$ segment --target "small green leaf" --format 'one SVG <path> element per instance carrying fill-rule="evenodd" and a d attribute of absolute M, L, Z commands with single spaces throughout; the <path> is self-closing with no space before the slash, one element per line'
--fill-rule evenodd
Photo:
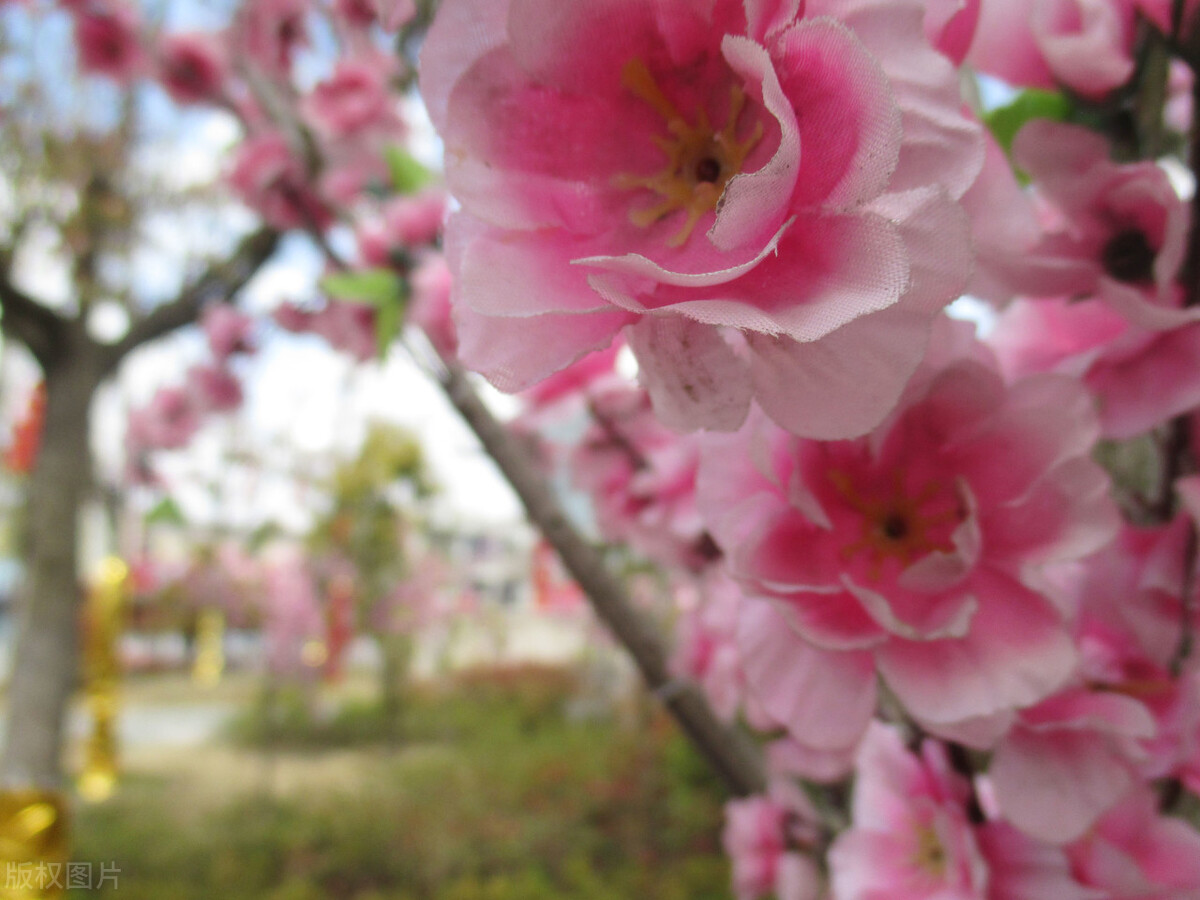
<path fill-rule="evenodd" d="M 342 272 L 329 275 L 321 280 L 320 285 L 323 291 L 331 298 L 365 303 L 380 308 L 395 304 L 401 297 L 403 286 L 402 281 L 398 274 L 388 269 L 367 269 L 351 272 Z"/>
<path fill-rule="evenodd" d="M 432 173 L 405 150 L 399 147 L 392 146 L 385 149 L 385 154 L 394 190 L 401 194 L 411 194 L 422 188 L 433 179 Z"/>
<path fill-rule="evenodd" d="M 983 118 L 994 137 L 1007 154 L 1011 151 L 1012 143 L 1020 129 L 1032 119 L 1040 118 L 1062 121 L 1068 120 L 1072 113 L 1072 101 L 1060 92 L 1030 89 L 1022 92 L 1010 103 L 986 113 Z"/>
<path fill-rule="evenodd" d="M 178 527 L 184 526 L 186 522 L 181 509 L 173 499 L 168 497 L 163 499 L 152 508 L 145 516 L 145 525 L 168 525 Z"/>
<path fill-rule="evenodd" d="M 402 283 L 400 295 L 396 298 L 395 302 L 381 305 L 377 309 L 375 324 L 377 343 L 377 350 L 380 360 L 385 359 L 390 346 L 402 329 L 407 297 Z"/>

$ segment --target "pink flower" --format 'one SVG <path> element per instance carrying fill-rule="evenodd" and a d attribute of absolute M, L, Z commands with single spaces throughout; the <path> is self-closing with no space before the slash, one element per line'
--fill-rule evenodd
<path fill-rule="evenodd" d="M 375 310 L 368 305 L 350 302 L 331 301 L 318 311 L 314 312 L 303 310 L 289 304 L 281 304 L 273 313 L 276 322 L 286 330 L 298 333 L 313 333 L 321 336 L 334 348 L 347 353 L 361 362 L 374 358 L 377 352 L 377 340 L 375 334 Z"/>
<path fill-rule="evenodd" d="M 520 395 L 525 407 L 522 416 L 522 422 L 539 421 L 544 415 L 562 417 L 585 407 L 592 402 L 593 391 L 601 393 L 611 388 L 615 379 L 619 379 L 615 371 L 616 360 L 624 343 L 616 339 L 608 348 L 586 356 L 526 390 Z"/>
<path fill-rule="evenodd" d="M 1081 837 L 1096 819 L 1136 783 L 1138 764 L 1145 755 L 1139 742 L 1155 736 L 1155 721 L 1143 705 L 1131 697 L 1113 693 L 1092 692 L 1080 687 L 1069 689 L 1019 714 L 1017 724 L 997 746 L 988 774 L 1002 815 L 1024 832 L 1047 843 L 1064 844 Z"/>
<path fill-rule="evenodd" d="M 1004 822 L 989 822 L 976 828 L 975 838 L 989 868 L 987 891 L 983 896 L 990 900 L 1101 900 L 1096 891 L 1080 884 L 1073 876 L 1069 861 L 1061 848 L 1040 843 Z"/>
<path fill-rule="evenodd" d="M 384 72 L 374 67 L 353 61 L 341 61 L 331 77 L 317 84 L 304 101 L 303 107 L 307 115 L 323 132 L 334 138 L 343 138 L 369 130 L 394 130 L 399 123 L 388 88 Z"/>
<path fill-rule="evenodd" d="M 317 183 L 318 193 L 332 203 L 344 206 L 352 206 L 362 201 L 364 196 L 380 185 L 387 183 L 388 175 L 386 164 L 379 152 L 367 141 L 351 140 L 336 148 L 328 144 L 323 149 L 326 167 Z"/>
<path fill-rule="evenodd" d="M 309 42 L 305 21 L 307 0 L 250 0 L 239 12 L 240 19 L 231 30 L 239 52 L 273 78 L 286 76 L 290 71 L 295 50 Z"/>
<path fill-rule="evenodd" d="M 405 247 L 416 247 L 434 242 L 440 234 L 446 213 L 448 197 L 441 188 L 429 188 L 409 196 L 398 197 L 389 202 L 383 212 L 388 231 L 394 241 Z"/>
<path fill-rule="evenodd" d="M 858 740 L 843 748 L 815 748 L 800 742 L 790 734 L 769 743 L 765 748 L 765 757 L 769 771 L 781 775 L 793 776 L 817 783 L 825 783 L 841 781 L 852 772 L 858 749 Z M 747 712 L 747 719 L 751 727 L 760 730 L 772 730 L 778 727 L 762 710 L 753 695 L 747 692 L 745 703 Z"/>
<path fill-rule="evenodd" d="M 1124 681 L 1123 671 L 1140 680 L 1150 667 L 1166 672 L 1178 647 L 1183 610 L 1180 598 L 1189 523 L 1179 516 L 1171 524 L 1153 528 L 1124 527 L 1113 542 L 1102 551 L 1086 559 L 1073 590 L 1073 603 L 1078 606 L 1080 640 L 1085 644 L 1085 659 L 1091 662 L 1090 678 L 1106 683 Z"/>
<path fill-rule="evenodd" d="M 335 7 L 338 12 L 349 24 L 359 27 L 367 27 L 378 22 L 385 32 L 396 32 L 414 17 L 417 11 L 415 0 L 336 0 Z"/>
<path fill-rule="evenodd" d="M 972 43 L 980 15 L 983 0 L 931 0 L 926 4 L 925 31 L 930 43 L 957 65 L 961 63 Z"/>
<path fill-rule="evenodd" d="M 1018 377 L 1035 372 L 1056 372 L 1080 378 L 1098 399 L 1102 435 L 1120 440 L 1135 436 L 1200 405 L 1200 324 L 1189 324 L 1163 331 L 1153 331 L 1135 326 L 1108 305 L 1098 301 L 1072 301 L 1061 298 L 1015 301 L 1002 314 L 989 338 L 1008 377 Z"/>
<path fill-rule="evenodd" d="M 767 794 L 731 801 L 726 804 L 726 824 L 722 837 L 723 845 L 733 864 L 733 888 L 737 900 L 750 900 L 770 894 L 781 900 L 818 900 L 822 881 L 812 860 L 797 850 L 812 841 L 815 814 L 799 789 L 784 782 L 775 782 Z"/>
<path fill-rule="evenodd" d="M 1049 205 L 1048 216 L 1056 217 L 1044 239 L 1025 259 L 1022 272 L 1015 272 L 1017 292 L 1035 296 L 1098 296 L 1133 323 L 1145 329 L 1167 329 L 1200 318 L 1200 310 L 1181 309 L 1182 291 L 1176 280 L 1185 256 L 1189 214 L 1163 170 L 1150 161 L 1121 165 L 1109 161 L 1107 139 L 1085 129 L 1044 120 L 1034 120 L 1024 127 L 1013 143 L 1014 162 L 1032 177 L 1040 197 Z"/>
<path fill-rule="evenodd" d="M 137 420 L 137 426 L 143 438 L 142 445 L 148 449 L 178 449 L 186 446 L 200 426 L 201 422 L 200 412 L 193 394 L 182 388 L 160 388 L 145 409 L 143 418 Z"/>
<path fill-rule="evenodd" d="M 271 316 L 275 323 L 286 331 L 294 333 L 302 333 L 309 330 L 309 326 L 313 313 L 291 302 L 283 301 L 272 311 Z"/>
<path fill-rule="evenodd" d="M 441 189 L 425 189 L 414 195 L 397 197 L 387 203 L 381 219 L 370 222 L 359 230 L 360 253 L 370 265 L 381 266 L 394 264 L 396 252 L 407 253 L 422 246 L 433 244 L 441 233 L 448 198 Z"/>
<path fill-rule="evenodd" d="M 412 292 L 407 313 L 408 321 L 422 329 L 431 343 L 441 355 L 450 359 L 455 358 L 457 350 L 457 335 L 451 315 L 451 274 L 443 256 L 439 254 L 431 254 L 422 260 L 412 274 L 411 283 Z"/>
<path fill-rule="evenodd" d="M 157 64 L 157 77 L 167 92 L 177 103 L 184 104 L 212 102 L 221 98 L 226 71 L 226 62 L 217 43 L 210 36 L 199 33 L 167 35 L 160 40 Z"/>
<path fill-rule="evenodd" d="M 695 480 L 699 449 L 693 440 L 663 427 L 654 417 L 645 391 L 617 382 L 590 394 L 589 407 L 594 422 L 579 440 L 570 457 L 572 481 L 592 498 L 599 528 L 608 539 L 625 541 L 654 560 L 699 571 L 716 557 L 716 549 L 706 535 L 695 505 Z"/>
<path fill-rule="evenodd" d="M 208 342 L 210 350 L 218 362 L 223 362 L 236 353 L 245 353 L 253 350 L 251 336 L 254 320 L 228 303 L 218 303 L 207 306 L 201 316 L 200 323 Z"/>
<path fill-rule="evenodd" d="M 1037 702 L 1062 685 L 1074 668 L 1074 654 L 1065 614 L 1037 589 L 1042 567 L 1078 559 L 1106 543 L 1117 524 L 1104 472 L 1088 458 L 1097 433 L 1088 395 L 1069 379 L 1041 375 L 1006 387 L 979 345 L 951 346 L 965 331 L 946 329 L 932 349 L 942 360 L 930 360 L 887 423 L 862 440 L 824 443 L 796 439 L 755 414 L 735 436 L 705 436 L 698 486 L 702 516 L 750 601 L 744 604 L 738 631 L 748 683 L 766 710 L 804 744 L 832 750 L 854 745 L 874 712 L 876 670 L 911 715 L 934 733 L 983 717 L 1002 715 Z"/>
<path fill-rule="evenodd" d="M 1193 785 L 1193 772 L 1200 761 L 1200 670 L 1191 664 L 1176 676 L 1170 672 L 1181 642 L 1184 607 L 1180 599 L 1189 523 L 1181 516 L 1168 525 L 1151 529 L 1126 527 L 1110 547 L 1088 559 L 1078 585 L 1080 615 L 1078 628 L 1082 677 L 1095 688 L 1136 699 L 1154 719 L 1155 736 L 1140 741 L 1141 760 L 1137 767 L 1141 778 L 1178 777 Z"/>
<path fill-rule="evenodd" d="M 1148 787 L 1139 787 L 1129 793 L 1101 819 L 1085 837 L 1067 849 L 1077 879 L 1084 884 L 1102 889 L 1105 900 L 1198 900 L 1200 896 L 1200 834 L 1183 820 L 1158 814 L 1155 793 Z"/>
<path fill-rule="evenodd" d="M 138 36 L 138 21 L 132 8 L 119 1 L 110 4 L 91 6 L 78 10 L 75 14 L 75 25 L 80 67 L 83 71 L 107 76 L 120 83 L 128 83 L 141 74 L 145 60 Z"/>
<path fill-rule="evenodd" d="M 197 365 L 189 369 L 187 377 L 187 389 L 195 398 L 200 413 L 216 413 L 232 411 L 240 407 L 243 401 L 243 393 L 240 381 L 225 369 L 215 365 Z"/>
<path fill-rule="evenodd" d="M 311 190 L 304 163 L 293 154 L 284 136 L 275 132 L 263 132 L 244 141 L 237 150 L 229 180 L 234 189 L 248 206 L 256 210 L 268 224 L 284 229 L 311 226 L 324 229 L 332 219 L 332 214 Z"/>
<path fill-rule="evenodd" d="M 897 731 L 876 724 L 868 733 L 858 757 L 853 803 L 853 827 L 839 836 L 828 852 L 833 894 L 840 900 L 923 900 L 935 897 L 950 900 L 984 900 L 989 871 L 968 819 L 969 783 L 951 769 L 943 746 L 926 740 L 919 756 L 908 753 Z"/>
<path fill-rule="evenodd" d="M 975 252 L 975 268 L 967 292 L 971 295 L 1002 306 L 1011 300 L 1023 278 L 1030 254 L 1042 235 L 1042 225 L 1029 193 L 1019 185 L 1008 156 L 989 133 L 986 137 L 984 164 L 978 178 L 962 199 L 962 205 L 970 219 Z"/>
<path fill-rule="evenodd" d="M 726 720 L 733 720 L 745 700 L 745 686 L 740 657 L 736 643 L 736 629 L 740 590 L 723 572 L 713 569 L 695 584 L 692 606 L 681 611 L 676 627 L 676 645 L 671 661 L 671 670 L 678 677 L 690 678 L 701 687 L 717 715 Z"/>
<path fill-rule="evenodd" d="M 1134 34 L 1134 4 L 1128 0 L 985 0 L 967 62 L 982 71 L 1021 87 L 1055 88 L 1060 83 L 1083 95 L 1097 99 L 1125 83 L 1133 73 L 1132 43 Z"/>
<path fill-rule="evenodd" d="M 448 257 L 455 275 L 462 359 L 505 390 L 521 390 L 607 343 L 625 325 L 659 416 L 673 427 L 737 428 L 753 396 L 773 419 L 806 436 L 841 437 L 865 432 L 887 413 L 919 360 L 933 315 L 962 290 L 969 267 L 968 233 L 957 202 L 979 170 L 983 150 L 978 127 L 963 117 L 954 69 L 925 40 L 923 6 L 904 0 L 883 5 L 814 0 L 802 5 L 722 0 L 707 5 L 609 0 L 455 0 L 444 5 L 423 49 L 422 92 L 447 145 L 447 183 L 463 207 L 447 224 Z"/>

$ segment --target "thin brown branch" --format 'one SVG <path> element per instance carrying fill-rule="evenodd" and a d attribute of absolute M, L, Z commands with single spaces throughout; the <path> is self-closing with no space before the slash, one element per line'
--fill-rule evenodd
<path fill-rule="evenodd" d="M 642 471 L 649 468 L 649 464 L 645 456 L 619 428 L 612 418 L 599 408 L 593 397 L 589 397 L 587 403 L 587 409 L 590 416 L 600 428 L 604 434 L 608 445 L 616 448 L 624 454 L 633 468 L 637 471 Z"/>
<path fill-rule="evenodd" d="M 108 348 L 104 369 L 111 370 L 133 349 L 195 321 L 206 302 L 230 299 L 248 283 L 275 251 L 280 236 L 275 230 L 263 227 L 245 238 L 228 258 L 212 266 L 183 289 L 175 299 L 158 307 L 133 325 L 128 333 L 122 340 Z"/>
<path fill-rule="evenodd" d="M 764 791 L 766 782 L 761 756 L 745 735 L 722 724 L 695 685 L 675 680 L 668 669 L 667 651 L 656 628 L 635 610 L 621 584 L 612 576 L 599 552 L 579 534 L 564 514 L 553 492 L 505 427 L 493 417 L 474 390 L 463 371 L 456 364 L 443 360 L 444 370 L 437 377 L 442 389 L 517 493 L 529 517 L 557 552 L 600 618 L 632 656 L 647 685 L 664 704 L 733 793 L 740 796 Z"/>

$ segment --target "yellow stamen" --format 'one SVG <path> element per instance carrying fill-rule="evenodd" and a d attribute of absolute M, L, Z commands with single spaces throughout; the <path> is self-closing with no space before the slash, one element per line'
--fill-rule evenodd
<path fill-rule="evenodd" d="M 702 105 L 695 110 L 695 125 L 690 124 L 663 92 L 644 61 L 634 58 L 622 68 L 622 85 L 657 112 L 666 122 L 666 135 L 653 137 L 653 143 L 668 157 L 664 167 L 651 176 L 618 175 L 612 183 L 621 190 L 650 190 L 662 198 L 653 205 L 629 211 L 629 219 L 634 225 L 645 228 L 673 213 L 682 211 L 687 215 L 681 227 L 667 242 L 668 246 L 679 247 L 685 244 L 701 218 L 707 213 L 714 211 L 729 180 L 741 172 L 746 159 L 764 135 L 763 123 L 757 122 L 749 136 L 739 141 L 737 134 L 739 120 L 745 105 L 745 91 L 736 84 L 731 87 L 729 113 L 724 128 L 716 131 Z"/>
<path fill-rule="evenodd" d="M 850 507 L 862 516 L 862 530 L 857 540 L 844 546 L 839 553 L 846 561 L 865 551 L 870 554 L 871 562 L 868 573 L 871 580 L 879 580 L 885 559 L 897 559 L 904 568 L 922 556 L 935 551 L 953 551 L 953 544 L 949 535 L 938 537 L 933 533 L 941 526 L 961 522 L 964 516 L 956 501 L 949 509 L 928 510 L 928 505 L 943 493 L 943 486 L 937 481 L 927 482 L 919 492 L 908 493 L 900 472 L 894 472 L 891 490 L 883 494 L 864 495 L 845 472 L 830 469 L 827 476 L 837 492 Z"/>
<path fill-rule="evenodd" d="M 917 825 L 917 846 L 912 860 L 915 865 L 936 877 L 942 877 L 945 873 L 948 863 L 946 851 L 934 828 L 929 825 Z"/>

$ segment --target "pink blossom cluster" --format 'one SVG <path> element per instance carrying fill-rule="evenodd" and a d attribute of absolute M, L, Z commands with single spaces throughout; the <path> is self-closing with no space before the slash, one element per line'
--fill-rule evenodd
<path fill-rule="evenodd" d="M 665 569 L 680 609 L 673 673 L 698 683 L 716 713 L 760 736 L 770 790 L 730 804 L 725 842 L 738 900 L 969 900 L 1200 899 L 1200 832 L 1178 812 L 1200 795 L 1200 654 L 1193 652 L 1197 577 L 1195 467 L 1200 378 L 1200 245 L 1188 194 L 1159 159 L 1191 124 L 1187 103 L 1154 110 L 1194 77 L 1197 4 L 1129 0 L 445 0 L 423 43 L 420 92 L 444 143 L 447 190 L 411 184 L 390 148 L 407 139 L 396 92 L 408 73 L 376 38 L 414 15 L 411 2 L 251 0 L 222 35 L 177 35 L 149 47 L 133 12 L 113 0 L 71 1 L 83 69 L 124 82 L 154 76 L 178 103 L 218 103 L 237 113 L 246 132 L 229 165 L 230 188 L 269 225 L 327 239 L 335 223 L 349 224 L 357 246 L 350 270 L 387 269 L 432 345 L 527 401 L 522 427 L 558 447 L 605 540 L 624 542 Z M 165 389 L 131 426 L 133 458 L 187 441 L 204 413 L 236 402 L 223 360 L 245 348 L 231 322 L 208 321 L 216 365 L 195 370 L 188 389 Z M 331 301 L 313 310 L 282 306 L 275 318 L 287 330 L 316 332 L 360 360 L 376 354 L 386 303 Z M 320 626 L 311 577 L 293 560 L 269 578 L 282 667 Z M 973 97 L 974 73 L 1056 94 L 1067 108 L 1007 134 Z M 343 53 L 309 85 L 296 78 L 318 10 L 333 17 Z M 943 311 L 965 292 L 994 305 L 995 327 L 983 337 Z M 618 374 L 625 356 L 637 366 L 637 385 Z"/>
<path fill-rule="evenodd" d="M 311 333 L 323 337 L 332 348 L 346 353 L 357 361 L 367 361 L 375 355 L 377 346 L 375 336 L 375 311 L 365 304 L 345 302 L 329 302 L 317 310 L 310 310 L 285 302 L 275 309 L 273 316 L 275 322 L 286 331 L 297 333 Z"/>
<path fill-rule="evenodd" d="M 1163 105 L 1199 62 L 1185 49 L 1200 31 L 1197 5 L 1156 0 L 705 0 L 445 0 L 423 48 L 421 92 L 446 145 L 446 182 L 456 201 L 444 235 L 459 359 L 528 405 L 521 425 L 560 446 L 606 540 L 621 540 L 665 569 L 680 601 L 673 672 L 698 684 L 719 716 L 760 734 L 770 791 L 730 803 L 725 841 L 738 900 L 1200 899 L 1200 831 L 1179 812 L 1200 796 L 1200 663 L 1193 649 L 1197 595 L 1196 482 L 1176 479 L 1196 469 L 1200 392 L 1200 247 L 1186 187 L 1156 158 L 1170 142 L 1128 122 L 1141 103 L 1159 102 L 1157 128 L 1192 127 L 1187 105 Z M 1057 94 L 1066 112 L 1034 116 L 1007 135 L 958 89 L 974 72 Z M 966 292 L 994 306 L 989 334 L 945 316 L 944 307 Z M 798 781 L 825 797 L 850 796 L 846 822 L 806 800 Z M 1149 53 L 1165 53 L 1157 102 L 1144 99 Z M 637 387 L 614 371 L 619 347 L 637 360 Z"/>
<path fill-rule="evenodd" d="M 328 4 L 315 0 L 248 0 L 238 8 L 225 28 L 212 31 L 158 31 L 156 24 L 142 21 L 140 8 L 127 0 L 60 0 L 73 23 L 79 71 L 129 86 L 145 81 L 156 82 L 177 105 L 206 105 L 235 113 L 246 133 L 233 152 L 226 179 L 236 196 L 275 227 L 326 230 L 335 222 L 335 208 L 357 204 L 369 189 L 387 180 L 383 151 L 402 142 L 406 132 L 399 109 L 404 66 L 390 50 L 383 30 L 396 31 L 417 13 L 412 0 L 348 0 Z M 296 61 L 314 50 L 314 31 L 331 28 L 339 43 L 338 56 L 325 76 L 314 80 Z"/>
<path fill-rule="evenodd" d="M 186 446 L 209 417 L 238 409 L 244 400 L 241 380 L 231 367 L 232 359 L 255 352 L 252 338 L 254 320 L 228 303 L 218 303 L 207 306 L 200 319 L 210 359 L 189 367 L 182 385 L 160 387 L 145 406 L 130 411 L 125 438 L 126 472 L 132 483 L 154 483 L 157 479 L 150 459 L 154 451 L 180 449 Z"/>

